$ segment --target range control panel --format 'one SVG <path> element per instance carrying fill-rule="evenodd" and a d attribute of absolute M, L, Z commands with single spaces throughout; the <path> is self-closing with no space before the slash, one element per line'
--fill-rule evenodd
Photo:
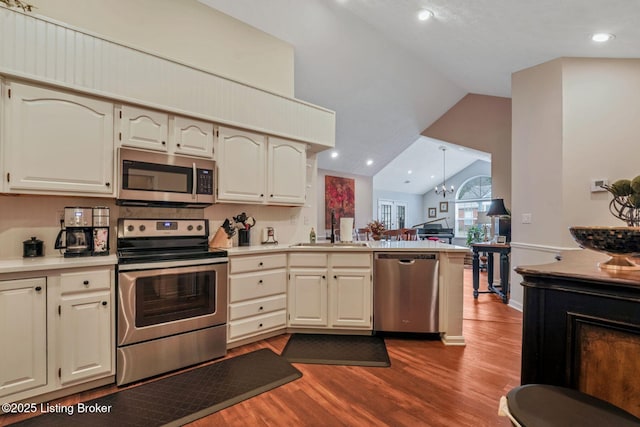
<path fill-rule="evenodd" d="M 158 237 L 185 237 L 194 236 L 199 237 L 204 236 L 208 236 L 209 232 L 208 227 L 208 220 L 204 219 L 170 219 L 166 220 L 158 219 L 124 219 L 122 218 L 118 220 L 118 238 Z"/>

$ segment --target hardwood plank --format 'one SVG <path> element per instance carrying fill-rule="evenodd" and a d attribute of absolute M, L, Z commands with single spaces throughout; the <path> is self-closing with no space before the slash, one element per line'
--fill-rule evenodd
<path fill-rule="evenodd" d="M 499 398 L 520 383 L 521 313 L 507 306 L 496 295 L 482 294 L 474 301 L 472 294 L 471 269 L 465 268 L 464 311 L 463 332 L 467 345 L 463 347 L 446 347 L 438 340 L 412 339 L 389 337 L 385 339 L 392 365 L 388 368 L 295 364 L 303 374 L 302 378 L 191 423 L 190 427 L 202 427 L 214 425 L 237 426 L 265 426 L 284 425 L 307 426 L 452 426 L 510 426 L 508 419 L 497 416 Z M 278 354 L 282 352 L 289 336 L 283 335 L 229 350 L 227 358 L 262 348 L 269 348 Z M 61 399 L 55 403 L 69 404 L 94 398 L 116 390 L 115 385 Z M 0 417 L 0 426 L 26 417 Z M 481 284 L 486 283 L 486 276 L 482 275 Z"/>

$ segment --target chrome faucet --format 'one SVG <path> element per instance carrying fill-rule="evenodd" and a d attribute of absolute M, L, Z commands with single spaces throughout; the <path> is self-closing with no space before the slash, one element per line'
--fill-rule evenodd
<path fill-rule="evenodd" d="M 331 213 L 331 230 L 330 241 L 331 243 L 335 243 L 335 212 L 332 208 Z"/>

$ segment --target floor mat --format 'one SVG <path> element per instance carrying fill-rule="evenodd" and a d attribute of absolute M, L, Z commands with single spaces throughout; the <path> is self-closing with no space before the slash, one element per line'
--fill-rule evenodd
<path fill-rule="evenodd" d="M 303 375 L 285 360 L 268 349 L 262 349 L 256 351 L 228 359 L 186 372 L 141 385 L 73 406 L 73 415 L 66 413 L 53 413 L 54 408 L 47 414 L 28 419 L 16 424 L 20 426 L 106 426 L 179 426 L 220 410 L 301 377 Z M 107 411 L 103 413 L 86 413 L 101 410 Z M 43 404 L 46 411 L 48 404 Z"/>
<path fill-rule="evenodd" d="M 290 362 L 295 363 L 322 364 L 349 365 L 380 367 L 390 367 L 390 361 L 384 341 L 381 337 L 376 336 L 344 335 L 298 334 L 293 333 L 281 355 Z"/>

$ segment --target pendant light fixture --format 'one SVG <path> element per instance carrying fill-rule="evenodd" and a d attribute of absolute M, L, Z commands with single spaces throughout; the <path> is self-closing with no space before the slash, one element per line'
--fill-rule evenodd
<path fill-rule="evenodd" d="M 442 195 L 444 199 L 448 196 L 446 195 L 454 192 L 454 187 L 452 184 L 449 190 L 446 187 L 446 161 L 445 156 L 447 148 L 444 146 L 440 146 L 439 149 L 443 151 L 443 178 L 442 187 L 439 189 L 436 185 L 435 189 L 435 193 L 438 195 Z"/>

